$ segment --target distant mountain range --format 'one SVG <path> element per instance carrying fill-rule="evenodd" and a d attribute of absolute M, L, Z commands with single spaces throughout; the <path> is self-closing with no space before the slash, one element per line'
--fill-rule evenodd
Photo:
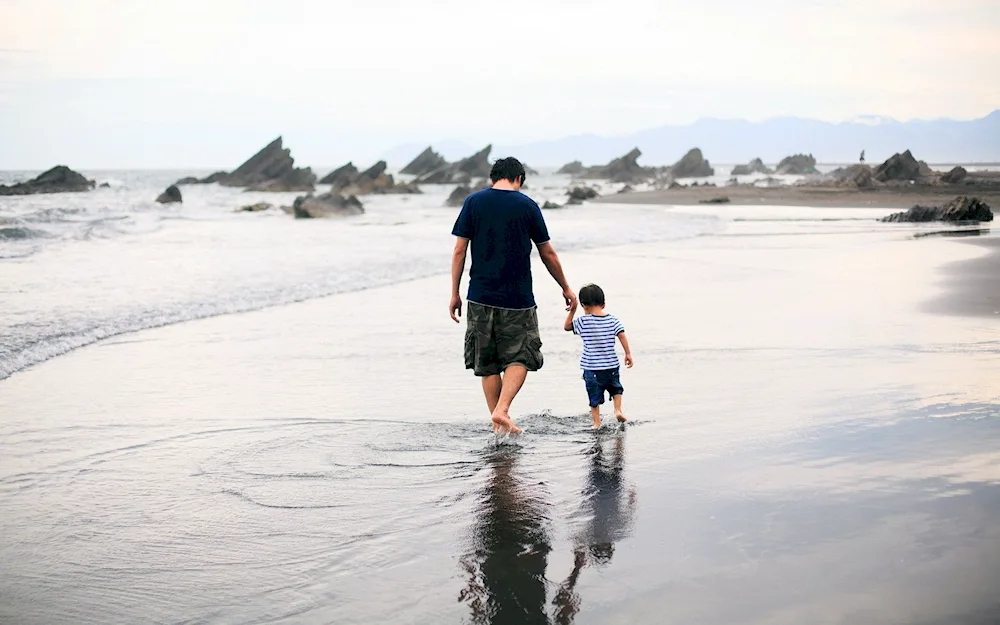
<path fill-rule="evenodd" d="M 533 166 L 558 166 L 577 159 L 586 164 L 604 163 L 637 147 L 644 153 L 640 161 L 647 165 L 666 165 L 674 163 L 690 148 L 699 147 L 711 162 L 731 164 L 747 162 L 758 156 L 768 163 L 774 163 L 793 153 L 812 153 L 820 163 L 856 162 L 862 150 L 866 150 L 866 161 L 880 162 L 897 152 L 910 149 L 916 158 L 932 163 L 1000 162 L 1000 108 L 983 118 L 966 121 L 943 119 L 902 122 L 880 117 L 864 117 L 848 122 L 834 123 L 789 117 L 757 122 L 738 120 L 704 119 L 686 126 L 665 126 L 618 137 L 606 137 L 589 134 L 512 146 L 496 145 L 492 156 L 513 155 Z M 434 149 L 451 161 L 466 156 L 483 147 L 452 141 L 444 141 L 434 145 Z M 408 144 L 396 147 L 383 156 L 390 164 L 403 166 L 427 145 Z"/>

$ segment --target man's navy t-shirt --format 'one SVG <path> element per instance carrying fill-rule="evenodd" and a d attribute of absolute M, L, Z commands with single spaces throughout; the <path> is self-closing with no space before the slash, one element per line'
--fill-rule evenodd
<path fill-rule="evenodd" d="M 549 241 L 549 235 L 540 209 L 534 201 L 520 192 L 488 188 L 477 192 L 467 198 L 453 228 L 452 235 L 470 240 L 472 262 L 467 300 L 492 307 L 515 309 L 526 309 L 535 307 L 530 266 L 531 242 L 540 245 Z"/>

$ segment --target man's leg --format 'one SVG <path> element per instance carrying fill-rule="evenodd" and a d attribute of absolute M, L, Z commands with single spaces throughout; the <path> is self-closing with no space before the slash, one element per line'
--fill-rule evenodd
<path fill-rule="evenodd" d="M 500 399 L 502 384 L 502 378 L 498 373 L 497 375 L 485 376 L 481 378 L 484 395 L 488 406 L 491 417 L 495 411 Z M 498 430 L 498 425 L 494 422 L 493 427 L 494 431 Z"/>
<path fill-rule="evenodd" d="M 507 367 L 503 373 L 500 397 L 492 415 L 493 424 L 499 428 L 508 430 L 512 433 L 518 433 L 522 431 L 510 419 L 509 412 L 512 402 L 525 382 L 527 374 L 527 369 L 524 365 L 514 364 Z"/>

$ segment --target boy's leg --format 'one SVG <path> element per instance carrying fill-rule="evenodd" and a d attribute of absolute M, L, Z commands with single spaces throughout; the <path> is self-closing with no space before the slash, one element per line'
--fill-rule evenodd
<path fill-rule="evenodd" d="M 499 402 L 502 386 L 502 377 L 498 374 L 489 376 L 482 377 L 482 385 L 485 398 L 491 416 L 491 418 Z M 493 426 L 494 432 L 499 428 L 494 422 Z"/>
<path fill-rule="evenodd" d="M 600 429 L 601 423 L 600 406 L 591 406 L 591 413 L 593 421 L 593 425 L 594 429 Z"/>
<path fill-rule="evenodd" d="M 527 368 L 521 365 L 510 365 L 504 371 L 502 378 L 500 397 L 492 415 L 492 421 L 495 426 L 508 430 L 512 433 L 518 433 L 522 431 L 510 419 L 509 412 L 511 404 L 526 380 Z"/>
<path fill-rule="evenodd" d="M 616 419 L 620 422 L 624 422 L 628 420 L 623 413 L 622 408 L 622 394 L 617 394 L 612 397 L 613 401 Z"/>

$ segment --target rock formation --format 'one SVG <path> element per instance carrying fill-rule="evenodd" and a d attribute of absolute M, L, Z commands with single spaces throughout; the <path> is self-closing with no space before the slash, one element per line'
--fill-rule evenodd
<path fill-rule="evenodd" d="M 730 202 L 730 198 L 726 196 L 717 196 L 709 199 L 699 200 L 699 204 L 724 204 Z"/>
<path fill-rule="evenodd" d="M 357 179 L 359 171 L 352 161 L 334 170 L 319 180 L 319 184 L 328 184 L 332 185 L 334 189 L 339 189 L 347 186 Z"/>
<path fill-rule="evenodd" d="M 540 207 L 543 209 L 556 209 L 563 208 L 562 206 L 556 203 L 549 201 L 545 201 L 545 203 Z"/>
<path fill-rule="evenodd" d="M 447 161 L 440 155 L 433 151 L 432 147 L 428 147 L 399 172 L 402 174 L 421 176 L 442 168 L 448 165 Z"/>
<path fill-rule="evenodd" d="M 267 203 L 262 202 L 251 205 L 240 207 L 233 212 L 259 212 L 269 210 L 273 208 L 273 204 Z"/>
<path fill-rule="evenodd" d="M 283 148 L 283 137 L 279 137 L 229 174 L 219 175 L 215 181 L 225 186 L 236 187 L 245 187 L 249 190 L 281 192 L 294 191 L 311 191 L 315 188 L 316 178 L 310 168 L 295 168 L 289 149 Z M 206 178 L 205 182 L 213 181 Z"/>
<path fill-rule="evenodd" d="M 630 185 L 627 184 L 617 191 L 617 194 L 626 194 L 634 192 L 634 188 Z"/>
<path fill-rule="evenodd" d="M 775 173 L 781 175 L 805 175 L 818 173 L 816 169 L 816 160 L 812 154 L 796 154 L 782 159 L 778 165 Z"/>
<path fill-rule="evenodd" d="M 635 148 L 627 154 L 612 160 L 607 165 L 590 167 L 583 170 L 580 175 L 584 178 L 595 179 L 607 179 L 613 182 L 626 183 L 639 183 L 648 181 L 656 175 L 656 170 L 638 165 L 637 160 L 642 154 L 639 148 Z"/>
<path fill-rule="evenodd" d="M 581 161 L 573 161 L 562 166 L 556 173 L 559 174 L 565 174 L 574 175 L 581 174 L 585 169 Z"/>
<path fill-rule="evenodd" d="M 190 185 L 199 184 L 203 182 L 196 177 L 185 177 L 173 183 L 178 186 L 185 185 Z"/>
<path fill-rule="evenodd" d="M 567 204 L 581 204 L 583 201 L 596 198 L 599 194 L 596 190 L 590 187 L 575 187 L 565 193 L 569 198 Z"/>
<path fill-rule="evenodd" d="M 162 204 L 177 203 L 183 202 L 181 193 L 179 189 L 176 185 L 170 185 L 156 200 L 157 202 Z"/>
<path fill-rule="evenodd" d="M 993 214 L 990 206 L 977 198 L 972 198 L 965 196 L 959 196 L 944 206 L 932 207 L 917 205 L 907 211 L 893 214 L 882 219 L 883 222 L 925 222 L 936 221 L 959 222 L 989 222 L 993 220 Z"/>
<path fill-rule="evenodd" d="M 465 199 L 473 193 L 472 187 L 460 185 L 450 194 L 446 201 L 446 205 L 452 207 L 459 207 L 463 206 Z"/>
<path fill-rule="evenodd" d="M 405 184 L 401 183 L 397 184 L 392 175 L 386 173 L 387 165 L 385 161 L 379 161 L 373 166 L 350 179 L 348 175 L 349 171 L 345 171 L 338 183 L 334 185 L 334 189 L 341 191 L 345 195 L 394 194 L 417 194 L 422 193 L 416 183 Z"/>
<path fill-rule="evenodd" d="M 762 161 L 760 158 L 755 158 L 746 165 L 737 165 L 731 172 L 731 176 L 748 175 L 759 173 L 769 175 L 773 173 Z"/>
<path fill-rule="evenodd" d="M 948 184 L 960 184 L 967 176 L 967 170 L 963 167 L 957 166 L 945 174 L 941 178 L 941 182 Z"/>
<path fill-rule="evenodd" d="M 41 174 L 36 178 L 9 186 L 0 185 L 0 196 L 23 195 L 89 191 L 95 188 L 95 181 L 91 180 L 63 165 L 59 165 Z"/>
<path fill-rule="evenodd" d="M 490 177 L 491 165 L 489 155 L 492 149 L 492 145 L 488 145 L 482 150 L 473 155 L 454 163 L 445 165 L 418 178 L 415 182 L 419 184 L 456 184 L 469 185 L 474 178 Z"/>
<path fill-rule="evenodd" d="M 296 219 L 309 218 L 318 218 L 351 216 L 360 215 L 364 213 L 363 205 L 357 197 L 353 196 L 346 197 L 338 193 L 332 192 L 316 196 L 311 194 L 298 197 L 295 201 L 293 207 L 293 213 Z"/>
<path fill-rule="evenodd" d="M 874 176 L 879 182 L 896 181 L 905 181 L 916 180 L 921 177 L 921 168 L 919 163 L 913 156 L 908 149 L 902 154 L 896 153 L 879 166 L 875 171 Z"/>
<path fill-rule="evenodd" d="M 709 161 L 703 157 L 702 151 L 698 148 L 693 148 L 686 153 L 681 159 L 670 168 L 671 175 L 676 178 L 708 177 L 714 175 L 714 170 L 710 165 Z"/>

